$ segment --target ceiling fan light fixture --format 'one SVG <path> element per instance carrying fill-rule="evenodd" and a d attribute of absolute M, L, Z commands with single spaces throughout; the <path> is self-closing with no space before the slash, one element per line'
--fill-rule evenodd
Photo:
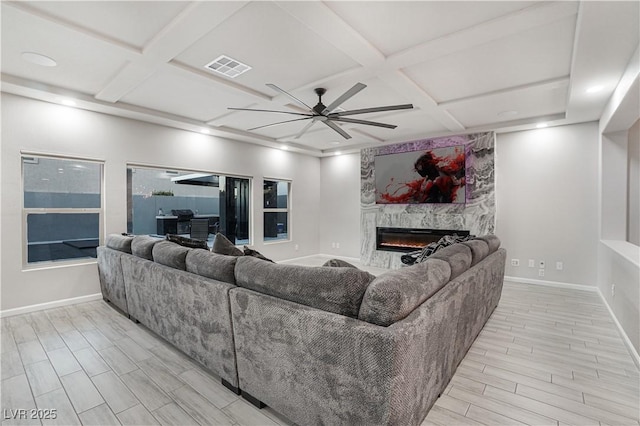
<path fill-rule="evenodd" d="M 237 60 L 231 58 L 225 55 L 220 55 L 219 57 L 204 66 L 208 70 L 231 78 L 235 78 L 253 68 Z"/>

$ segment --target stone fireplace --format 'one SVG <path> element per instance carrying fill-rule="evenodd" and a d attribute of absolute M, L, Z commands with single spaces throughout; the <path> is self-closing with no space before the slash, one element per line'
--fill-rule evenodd
<path fill-rule="evenodd" d="M 415 248 L 389 251 L 388 249 L 380 250 L 378 243 L 378 228 L 405 229 L 429 229 L 449 233 L 465 231 L 472 235 L 482 235 L 495 233 L 495 174 L 494 161 L 495 133 L 487 132 L 414 141 L 365 149 L 361 150 L 361 260 L 363 264 L 384 268 L 399 268 L 403 266 L 401 259 L 403 252 L 416 250 Z M 465 204 L 376 204 L 375 173 L 374 163 L 377 155 L 423 150 L 459 145 L 465 145 L 466 191 L 467 195 Z"/>
<path fill-rule="evenodd" d="M 421 249 L 431 243 L 436 242 L 445 235 L 449 235 L 456 234 L 460 236 L 464 236 L 469 235 L 469 231 L 433 229 L 403 228 L 376 227 L 376 250 L 382 250 L 406 253 Z"/>

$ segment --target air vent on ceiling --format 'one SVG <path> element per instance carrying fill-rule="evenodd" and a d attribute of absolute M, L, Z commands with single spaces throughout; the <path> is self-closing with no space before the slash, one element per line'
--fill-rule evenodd
<path fill-rule="evenodd" d="M 242 74 L 251 69 L 251 67 L 227 56 L 221 55 L 213 61 L 206 65 L 205 64 L 205 68 L 214 72 L 224 75 L 228 77 L 234 78 Z"/>

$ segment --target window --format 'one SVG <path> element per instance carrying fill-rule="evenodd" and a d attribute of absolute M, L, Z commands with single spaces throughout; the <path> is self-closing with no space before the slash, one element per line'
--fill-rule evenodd
<path fill-rule="evenodd" d="M 264 180 L 264 241 L 289 240 L 289 212 L 290 182 L 278 180 Z"/>
<path fill-rule="evenodd" d="M 207 242 L 211 247 L 215 233 L 220 232 L 237 245 L 249 244 L 250 190 L 250 180 L 246 178 L 227 176 L 212 173 L 183 170 L 170 170 L 147 167 L 129 166 L 127 170 L 128 224 L 127 229 L 129 233 L 162 236 L 169 234 L 178 234 L 187 237 L 191 236 L 191 219 L 208 219 L 208 231 Z M 205 239 L 199 232 L 196 238 Z"/>
<path fill-rule="evenodd" d="M 103 212 L 102 207 L 102 196 L 103 164 L 99 162 L 73 159 L 39 156 L 22 156 L 23 178 L 23 226 L 26 242 L 23 257 L 28 264 L 76 259 L 96 258 L 96 248 L 100 242 Z"/>

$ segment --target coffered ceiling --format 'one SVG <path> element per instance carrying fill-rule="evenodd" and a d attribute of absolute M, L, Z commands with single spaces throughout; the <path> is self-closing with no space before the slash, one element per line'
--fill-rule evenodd
<path fill-rule="evenodd" d="M 543 121 L 551 125 L 597 120 L 639 42 L 639 2 L 410 1 L 291 1 L 121 2 L 117 1 L 59 2 L 2 1 L 2 91 L 54 102 L 73 97 L 78 107 L 166 125 L 274 147 L 286 145 L 295 150 L 319 156 L 388 143 L 477 130 L 509 130 L 532 127 Z M 322 100 L 327 105 L 359 81 L 368 87 L 340 105 L 344 110 L 412 103 L 412 110 L 365 114 L 356 117 L 398 125 L 396 130 L 343 122 L 340 126 L 353 137 L 347 140 L 320 122 L 298 139 L 294 139 L 306 122 L 294 122 L 247 131 L 252 128 L 297 117 L 281 114 L 227 110 L 233 107 L 305 112 L 292 99 L 266 86 L 271 82 L 309 105 L 317 104 L 316 87 L 328 89 Z M 250 66 L 251 70 L 234 78 L 219 75 L 203 67 L 223 54 Z M 25 51 L 53 58 L 57 65 L 50 68 L 24 60 Z M 601 89 L 593 93 L 586 92 L 597 85 Z"/>

